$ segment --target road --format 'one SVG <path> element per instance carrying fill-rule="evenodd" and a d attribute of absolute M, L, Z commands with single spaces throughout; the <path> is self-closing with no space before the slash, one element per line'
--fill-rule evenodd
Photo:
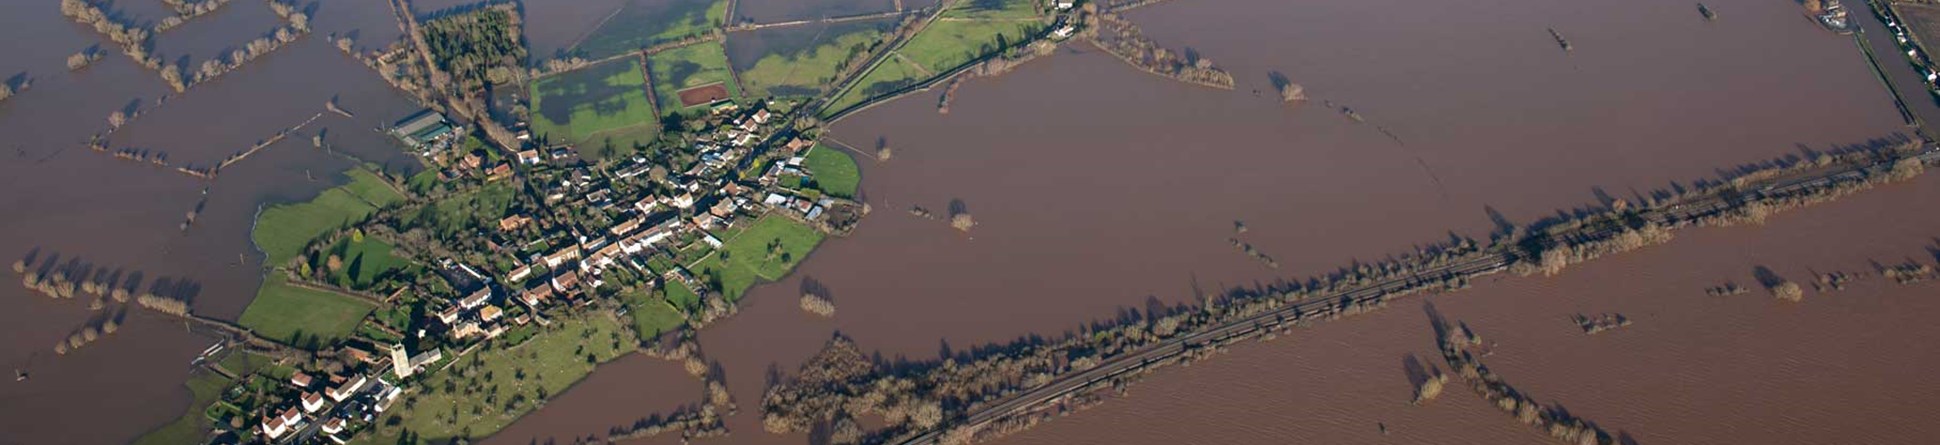
<path fill-rule="evenodd" d="M 979 427 L 994 421 L 1079 392 L 1090 386 L 1142 369 L 1198 347 L 1221 344 L 1236 339 L 1242 339 L 1299 318 L 1300 314 L 1313 313 L 1349 300 L 1357 302 L 1370 302 L 1422 282 L 1449 276 L 1463 276 L 1473 279 L 1504 271 L 1516 258 L 1505 244 L 1470 255 L 1475 257 L 1342 292 L 1305 299 L 1271 311 L 1211 327 L 1201 331 L 1162 341 L 1139 351 L 1109 359 L 1090 369 L 1069 373 L 1046 384 L 1017 393 L 1000 402 L 979 408 L 962 420 L 889 442 L 906 445 L 939 443 L 945 428 L 956 426 Z M 1757 198 L 1780 195 L 1837 181 L 1863 178 L 1869 171 L 1878 172 L 1892 169 L 1892 160 L 1880 160 L 1846 167 L 1770 179 L 1763 186 L 1747 187 L 1746 196 Z M 1687 220 L 1731 209 L 1733 200 L 1720 192 L 1693 198 L 1691 202 L 1669 205 L 1646 217 L 1654 221 Z M 1915 158 L 1929 165 L 1940 162 L 1940 150 L 1928 144 Z M 1553 237 L 1594 236 L 1598 233 L 1564 233 Z"/>

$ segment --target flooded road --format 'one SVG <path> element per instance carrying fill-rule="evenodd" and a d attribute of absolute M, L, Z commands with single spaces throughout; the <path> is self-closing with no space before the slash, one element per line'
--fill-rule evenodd
<path fill-rule="evenodd" d="M 1621 198 L 1746 162 L 1892 136 L 1904 128 L 1851 42 L 1804 23 L 1793 5 L 1737 0 L 1713 4 L 1725 19 L 1705 24 L 1688 3 L 1564 5 L 1509 0 L 1459 5 L 1329 0 L 1318 3 L 1174 1 L 1132 13 L 1156 41 L 1202 54 L 1235 73 L 1241 88 L 1230 92 L 1188 86 L 1134 70 L 1082 44 L 998 78 L 970 81 L 945 115 L 936 115 L 934 91 L 878 107 L 835 124 L 834 137 L 862 149 L 863 190 L 875 211 L 850 238 L 829 240 L 788 279 L 753 290 L 739 315 L 700 333 L 707 356 L 721 363 L 740 410 L 724 443 L 804 443 L 806 437 L 764 434 L 759 423 L 759 396 L 773 375 L 791 372 L 837 331 L 886 356 L 915 359 L 1030 334 L 1050 335 L 1156 301 L 1174 303 L 1261 280 L 1307 276 L 1357 260 L 1374 260 L 1457 234 L 1482 237 L 1495 227 L 1486 208 L 1516 223 L 1595 201 L 1594 187 Z M 61 17 L 53 0 L 0 4 L 0 36 L 17 43 L 0 60 L 0 77 L 26 72 L 34 88 L 0 104 L 0 209 L 0 256 L 42 251 L 199 283 L 195 311 L 224 319 L 237 316 L 253 295 L 262 272 L 247 231 L 259 205 L 305 199 L 337 183 L 351 161 L 311 147 L 307 137 L 323 130 L 332 146 L 397 171 L 412 165 L 376 128 L 415 110 L 377 77 L 321 37 L 355 36 L 361 49 L 381 48 L 400 33 L 383 2 L 328 2 L 315 6 L 315 34 L 177 97 L 154 75 L 115 52 L 80 73 L 65 70 L 66 55 L 104 40 Z M 122 443 L 179 414 L 189 397 L 181 382 L 192 357 L 210 343 L 159 317 L 135 316 L 123 332 L 77 354 L 53 358 L 50 346 L 93 316 L 82 301 L 53 301 L 11 284 L 0 287 L 0 317 L 16 334 L 0 344 L 0 358 L 32 372 L 34 379 L 1 388 L 0 442 Z M 699 400 L 699 384 L 668 363 L 632 357 L 609 366 L 493 441 L 580 437 Z M 1390 351 L 1369 359 L 1332 345 L 1298 353 L 1301 369 L 1341 376 L 1341 387 L 1406 395 L 1387 374 L 1407 351 L 1431 351 L 1416 310 L 1393 310 L 1332 329 L 1395 335 L 1348 335 L 1338 342 Z M 172 164 L 211 164 L 318 112 L 333 97 L 357 118 L 331 115 L 208 181 L 88 151 L 83 145 L 117 108 L 153 110 L 113 134 L 111 147 L 166 151 Z M 1490 363 L 1534 391 L 1654 443 L 1709 434 L 1588 395 L 1539 376 L 1565 377 L 1507 353 Z M 167 55 L 198 60 L 274 27 L 261 2 L 237 2 L 156 39 Z M 527 39 L 538 57 L 570 47 L 626 1 L 534 1 L 525 4 Z M 1395 435 L 1473 426 L 1478 440 L 1514 443 L 1535 435 L 1515 425 L 1496 426 L 1453 393 L 1427 413 L 1398 415 Z M 1573 338 L 1510 322 L 1526 318 L 1548 323 L 1567 307 L 1491 323 L 1489 307 L 1451 302 L 1444 307 L 1494 336 L 1529 335 L 1525 348 Z M 1281 380 L 1255 380 L 1230 391 L 1271 395 L 1251 402 L 1257 411 L 1328 411 L 1324 387 L 1283 388 Z M 1114 402 L 1060 426 L 1213 403 L 1218 399 L 1182 393 Z M 740 5 L 736 16 L 811 17 L 888 8 L 874 2 L 762 3 Z M 1229 382 L 1290 359 L 1272 346 L 1241 349 L 1204 372 Z M 802 276 L 820 280 L 840 309 L 834 319 L 812 318 L 795 306 Z M 1364 435 L 1387 405 L 1350 406 L 1327 415 L 1300 415 Z M 905 212 L 914 205 L 945 214 L 958 199 L 979 224 L 967 234 Z M 1313 100 L 1293 108 L 1271 98 L 1270 70 L 1304 84 Z M 1867 362 L 1859 368 L 1792 367 L 1862 380 L 1906 369 L 1895 363 Z M 1787 311 L 1748 297 L 1683 313 Z M 1137 388 L 1140 395 L 1206 378 L 1170 371 Z M 1737 263 L 1700 278 L 1665 280 L 1679 292 L 1749 266 Z M 1229 238 L 1251 243 L 1280 264 L 1275 270 L 1236 251 Z M 1810 300 L 1794 310 L 1827 311 L 1872 300 Z M 1543 300 L 1508 287 L 1474 301 Z M 176 227 L 207 190 L 207 206 L 187 232 Z M 1574 52 L 1561 52 L 1542 30 L 1553 27 L 1574 41 Z M 1861 338 L 1835 336 L 1830 340 L 1775 342 L 1771 347 L 1830 345 Z M 1648 321 L 1598 341 L 1657 330 Z M 1814 250 L 1778 251 L 1786 261 L 1809 261 Z M 870 160 L 878 141 L 894 150 L 887 163 Z M 1366 122 L 1353 122 L 1326 104 L 1353 108 Z M 420 13 L 464 4 L 424 0 Z M 1772 402 L 1820 394 L 1773 391 Z M 1732 322 L 1758 329 L 1784 317 Z M 1763 366 L 1782 350 L 1742 361 Z M 1685 401 L 1688 409 L 1713 410 L 1706 400 Z M 1722 379 L 1691 368 L 1683 378 Z M 1623 280 L 1617 272 L 1580 286 Z M 1360 382 L 1359 368 L 1384 378 Z M 155 12 L 126 1 L 138 17 Z"/>
<path fill-rule="evenodd" d="M 1427 297 L 1446 319 L 1466 323 L 1494 347 L 1482 361 L 1517 388 L 1640 443 L 1914 444 L 1927 442 L 1939 417 L 1924 405 L 1940 392 L 1927 381 L 1940 352 L 1903 345 L 1940 334 L 1940 325 L 1929 322 L 1940 310 L 1933 283 L 1898 285 L 1873 273 L 1873 263 L 1933 262 L 1934 237 L 1940 234 L 1940 211 L 1908 209 L 1909 204 L 1940 199 L 1940 178 L 1927 177 L 1773 218 L 1763 227 L 1684 230 L 1669 244 L 1591 262 L 1552 278 L 1502 278 L 1463 292 Z M 1407 406 L 1412 390 L 1402 362 L 1411 355 L 1445 370 L 1420 298 L 1409 298 L 1373 315 L 1330 323 L 1262 344 L 1243 344 L 1212 360 L 1160 373 L 1132 387 L 1129 396 L 994 443 L 1266 443 L 1289 437 L 1326 443 L 1555 443 L 1481 401 L 1457 377 L 1439 399 L 1420 407 Z M 1808 288 L 1804 302 L 1787 304 L 1759 288 L 1750 271 L 1761 266 Z M 1622 312 L 1635 324 L 1591 336 L 1582 333 L 1568 315 Z M 1866 273 L 1844 291 L 1813 292 L 1812 273 Z M 1746 294 L 1712 298 L 1702 290 L 1729 281 L 1755 288 Z M 1384 422 L 1391 434 L 1383 436 L 1375 422 Z"/>

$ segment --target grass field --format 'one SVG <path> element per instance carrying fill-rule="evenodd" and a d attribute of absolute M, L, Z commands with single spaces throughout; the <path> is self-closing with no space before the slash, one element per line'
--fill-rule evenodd
<path fill-rule="evenodd" d="M 669 281 L 666 287 L 666 299 L 677 308 L 690 312 L 701 310 L 700 296 L 692 290 L 685 284 L 678 281 Z"/>
<path fill-rule="evenodd" d="M 812 173 L 816 188 L 824 193 L 845 198 L 853 198 L 857 192 L 860 179 L 857 164 L 849 154 L 839 149 L 818 144 L 806 153 L 803 165 Z"/>
<path fill-rule="evenodd" d="M 950 10 L 945 12 L 944 18 L 982 19 L 995 20 L 1012 20 L 1033 19 L 1039 17 L 1039 12 L 1033 0 L 966 0 L 959 3 Z"/>
<path fill-rule="evenodd" d="M 481 230 L 496 231 L 499 218 L 503 218 L 515 198 L 515 191 L 504 182 L 494 182 L 471 192 L 446 198 L 423 208 L 412 219 L 413 224 L 430 226 L 439 237 L 449 237 Z"/>
<path fill-rule="evenodd" d="M 293 344 L 300 344 L 298 337 L 307 338 L 313 335 L 325 344 L 349 336 L 361 320 L 375 308 L 369 302 L 340 294 L 290 286 L 280 273 L 271 272 L 253 300 L 238 319 L 238 323 L 265 337 Z"/>
<path fill-rule="evenodd" d="M 410 262 L 392 254 L 393 246 L 383 241 L 366 237 L 359 239 L 348 238 L 341 240 L 327 251 L 341 259 L 343 267 L 333 271 L 332 276 L 337 285 L 354 289 L 365 289 L 388 272 L 406 269 L 411 266 Z M 312 268 L 327 266 L 327 264 L 314 264 Z"/>
<path fill-rule="evenodd" d="M 602 24 L 570 51 L 591 59 L 597 59 L 705 33 L 724 24 L 726 19 L 727 0 L 631 0 L 616 14 Z"/>
<path fill-rule="evenodd" d="M 727 87 L 730 98 L 743 97 L 742 93 L 734 83 L 725 50 L 719 42 L 705 42 L 659 53 L 647 58 L 654 83 L 652 87 L 663 116 L 681 111 L 678 90 L 720 82 Z"/>
<path fill-rule="evenodd" d="M 899 53 L 934 73 L 940 74 L 979 57 L 1002 48 L 1005 43 L 1014 44 L 1027 38 L 1030 30 L 1041 25 L 1033 21 L 938 21 L 927 27 L 900 49 Z"/>
<path fill-rule="evenodd" d="M 869 99 L 907 86 L 921 81 L 923 77 L 922 73 L 916 72 L 900 60 L 893 58 L 885 60 L 861 78 L 854 87 L 848 90 L 823 111 L 825 116 L 863 102 Z"/>
<path fill-rule="evenodd" d="M 230 385 L 233 381 L 211 371 L 197 369 L 191 373 L 186 385 L 193 399 L 182 415 L 170 422 L 141 436 L 132 443 L 136 445 L 163 445 L 203 443 L 213 422 L 203 414 L 210 406 L 219 400 L 224 389 Z"/>
<path fill-rule="evenodd" d="M 622 336 L 619 321 L 609 312 L 591 312 L 559 319 L 551 328 L 545 328 L 523 344 L 508 347 L 499 345 L 478 349 L 447 369 L 430 374 L 388 414 L 402 418 L 401 426 L 436 444 L 457 437 L 482 438 L 502 429 L 526 413 L 540 406 L 539 402 L 557 395 L 590 373 L 597 363 L 609 361 L 633 350 L 636 343 Z M 381 427 L 365 434 L 369 439 L 361 443 L 396 444 L 397 429 Z"/>
<path fill-rule="evenodd" d="M 384 207 L 403 202 L 407 198 L 388 185 L 386 180 L 380 177 L 374 172 L 366 168 L 351 169 L 346 173 L 353 181 L 343 187 L 351 194 L 377 207 Z"/>
<path fill-rule="evenodd" d="M 281 266 L 297 256 L 308 243 L 317 237 L 348 224 L 362 219 L 375 211 L 379 205 L 387 205 L 403 200 L 372 173 L 354 168 L 349 175 L 352 179 L 351 183 L 324 191 L 312 200 L 300 203 L 274 205 L 264 209 L 258 217 L 251 235 L 256 246 L 265 252 L 268 265 Z"/>
<path fill-rule="evenodd" d="M 659 334 L 671 331 L 685 324 L 686 320 L 681 310 L 665 299 L 659 298 L 647 292 L 635 291 L 626 294 L 624 300 L 631 310 L 630 314 L 634 324 L 635 331 L 640 341 L 648 341 L 656 338 Z"/>
<path fill-rule="evenodd" d="M 823 35 L 807 48 L 782 48 L 778 45 L 770 45 L 777 51 L 766 54 L 739 73 L 751 96 L 780 96 L 813 94 L 833 82 L 839 73 L 840 65 L 883 37 L 882 32 L 871 26 L 862 26 L 841 34 Z"/>
<path fill-rule="evenodd" d="M 788 218 L 771 214 L 762 217 L 738 236 L 724 241 L 722 248 L 688 269 L 701 274 L 706 274 L 719 281 L 722 293 L 732 300 L 737 300 L 759 280 L 774 281 L 781 279 L 812 251 L 824 237 L 821 232 Z"/>
<path fill-rule="evenodd" d="M 644 74 L 637 59 L 627 58 L 536 80 L 531 87 L 534 94 L 532 108 L 534 132 L 546 141 L 599 146 L 603 152 L 606 145 L 627 148 L 652 141 L 658 124 L 653 106 L 648 100 Z"/>

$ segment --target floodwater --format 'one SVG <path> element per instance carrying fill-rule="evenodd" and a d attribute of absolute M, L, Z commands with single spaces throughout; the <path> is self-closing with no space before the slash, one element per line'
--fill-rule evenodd
<path fill-rule="evenodd" d="M 1690 4 L 1535 5 L 1518 2 L 1460 5 L 1343 1 L 1292 4 L 1256 0 L 1219 6 L 1178 0 L 1132 13 L 1153 38 L 1173 48 L 1189 48 L 1235 73 L 1240 88 L 1231 92 L 1186 85 L 1133 70 L 1092 48 L 1077 44 L 998 79 L 975 79 L 960 90 L 949 115 L 935 114 L 935 91 L 890 103 L 836 122 L 833 136 L 872 155 L 879 142 L 893 149 L 893 159 L 879 164 L 863 154 L 863 193 L 876 210 L 851 237 L 827 242 L 788 280 L 752 291 L 745 312 L 702 333 L 702 342 L 724 363 L 738 399 L 758 398 L 768 367 L 791 371 L 832 333 L 840 332 L 889 357 L 931 359 L 941 352 L 1033 334 L 1051 335 L 1157 301 L 1197 301 L 1197 295 L 1266 280 L 1305 277 L 1359 260 L 1375 260 L 1458 234 L 1483 238 L 1494 228 L 1490 210 L 1518 224 L 1597 201 L 1598 192 L 1624 198 L 1714 175 L 1737 165 L 1900 135 L 1905 129 L 1851 39 L 1830 34 L 1803 20 L 1794 6 L 1740 0 L 1713 4 L 1727 19 L 1707 24 Z M 825 285 L 840 309 L 834 320 L 816 320 L 792 308 L 802 276 Z M 979 224 L 967 234 L 904 212 L 915 205 L 943 215 L 958 199 Z M 1312 100 L 1293 108 L 1279 102 L 1268 78 L 1274 70 L 1304 85 Z M 1236 219 L 1250 229 L 1238 236 L 1281 264 L 1272 270 L 1232 247 Z M 1574 52 L 1559 49 L 1545 30 L 1554 27 L 1573 42 Z M 1353 107 L 1367 122 L 1358 124 L 1328 106 Z M 729 425 L 742 433 L 759 425 L 746 414 Z"/>
<path fill-rule="evenodd" d="M 197 313 L 231 319 L 248 303 L 260 278 L 260 260 L 249 243 L 249 226 L 259 204 L 305 199 L 344 180 L 337 174 L 351 163 L 311 147 L 308 138 L 323 129 L 336 148 L 403 172 L 402 154 L 374 128 L 412 111 L 409 102 L 392 93 L 379 78 L 320 38 L 331 33 L 396 34 L 385 10 L 351 12 L 345 5 L 319 6 L 315 34 L 183 95 L 173 95 L 154 73 L 141 69 L 108 44 L 110 54 L 82 72 L 66 71 L 65 56 L 105 40 L 59 16 L 56 2 L 9 2 L 0 6 L 0 38 L 35 44 L 14 47 L 0 64 L 0 72 L 27 73 L 34 87 L 0 105 L 0 131 L 10 136 L 0 147 L 0 207 L 9 211 L 0 221 L 0 253 L 14 259 L 37 249 L 43 259 L 53 254 L 111 268 L 142 272 L 148 283 L 163 277 L 188 280 L 200 286 L 192 301 Z M 189 401 L 183 383 L 192 358 L 213 340 L 184 332 L 182 324 L 134 309 L 121 331 L 66 357 L 51 354 L 53 344 L 101 314 L 86 310 L 88 297 L 62 302 L 30 293 L 11 280 L 0 292 L 10 339 L 0 343 L 0 358 L 33 378 L 0 386 L 0 443 L 123 443 L 179 415 Z M 132 107 L 146 113 L 110 137 L 112 149 L 135 148 L 166 152 L 172 165 L 210 165 L 319 112 L 332 96 L 357 119 L 327 114 L 302 131 L 225 170 L 219 179 L 206 182 L 158 167 L 115 159 L 84 147 L 90 135 L 106 131 L 109 112 Z M 276 25 L 272 20 L 234 29 L 197 29 L 255 9 L 272 18 L 260 3 L 239 2 L 157 38 L 161 46 L 180 39 L 243 43 Z M 196 224 L 184 232 L 177 225 L 206 198 Z"/>
<path fill-rule="evenodd" d="M 768 435 L 759 429 L 759 396 L 773 374 L 790 372 L 837 331 L 886 356 L 916 359 L 1031 333 L 1049 335 L 1148 301 L 1193 301 L 1197 292 L 1315 273 L 1358 259 L 1376 259 L 1459 233 L 1481 237 L 1492 228 L 1485 205 L 1518 222 L 1593 201 L 1593 186 L 1620 196 L 1705 176 L 1734 164 L 1893 135 L 1903 127 L 1851 42 L 1806 24 L 1791 4 L 1733 0 L 1712 4 L 1725 18 L 1708 24 L 1686 3 L 1567 5 L 1501 0 L 1483 4 L 1429 5 L 1388 0 L 1290 3 L 1242 0 L 1217 4 L 1177 0 L 1131 14 L 1155 39 L 1173 48 L 1191 48 L 1234 72 L 1242 87 L 1231 92 L 1184 85 L 1131 69 L 1081 44 L 1001 78 L 970 81 L 945 116 L 934 113 L 935 92 L 886 104 L 835 124 L 836 138 L 871 152 L 880 139 L 895 151 L 890 162 L 863 161 L 864 190 L 875 210 L 852 237 L 828 241 L 793 277 L 752 291 L 739 316 L 701 332 L 707 355 L 722 365 L 741 413 L 730 419 L 731 442 L 802 443 L 805 437 Z M 40 252 L 197 282 L 196 312 L 231 319 L 246 306 L 260 279 L 261 262 L 249 243 L 250 220 L 262 204 L 305 199 L 339 182 L 350 161 L 310 147 L 308 137 L 322 130 L 335 148 L 404 172 L 411 164 L 376 128 L 414 111 L 380 79 L 322 39 L 331 34 L 356 36 L 362 49 L 379 48 L 399 34 L 382 2 L 326 2 L 315 5 L 315 34 L 180 96 L 114 51 L 87 70 L 69 73 L 63 58 L 103 39 L 59 16 L 56 1 L 0 2 L 0 38 L 19 43 L 0 58 L 0 76 L 26 75 L 35 86 L 0 105 L 0 208 L 0 256 Z M 82 301 L 57 301 L 0 285 L 0 320 L 13 328 L 0 357 L 35 376 L 1 386 L 0 442 L 122 443 L 182 412 L 189 359 L 209 343 L 158 317 L 136 315 L 121 333 L 65 357 L 53 357 L 50 346 L 93 316 Z M 698 401 L 699 384 L 662 363 L 631 357 L 612 365 L 495 440 L 602 435 L 608 426 Z M 148 110 L 110 138 L 112 147 L 165 151 L 173 164 L 208 165 L 320 112 L 333 96 L 357 118 L 331 115 L 206 181 L 88 151 L 83 145 L 117 108 Z M 238 2 L 158 38 L 169 57 L 202 57 L 270 30 L 259 3 Z M 1506 352 L 1490 363 L 1546 398 L 1552 393 L 1591 418 L 1651 439 L 1697 434 L 1568 390 Z M 528 1 L 527 37 L 536 58 L 571 46 L 625 1 Z M 833 320 L 806 316 L 794 303 L 803 276 L 820 280 L 841 309 Z M 904 211 L 915 204 L 945 214 L 958 199 L 980 224 L 967 235 Z M 1272 100 L 1266 72 L 1276 70 L 1303 84 L 1314 101 L 1293 108 Z M 1239 237 L 1280 260 L 1271 270 L 1231 247 L 1234 219 L 1252 229 Z M 1402 319 L 1367 329 L 1411 332 L 1422 325 L 1412 311 L 1375 315 Z M 1519 324 L 1470 319 L 1506 343 Z M 1397 370 L 1398 355 L 1387 354 L 1362 366 L 1317 369 Z M 1368 122 L 1357 124 L 1326 108 L 1324 100 L 1355 108 Z M 198 223 L 184 232 L 176 227 L 207 192 Z M 1554 27 L 1577 48 L 1563 54 L 1543 29 Z M 1431 344 L 1425 334 L 1390 342 L 1422 352 Z M 1487 434 L 1506 440 L 1529 435 L 1510 425 Z M 1883 365 L 1840 370 L 1849 376 L 1899 369 Z M 1597 341 L 1648 331 L 1649 321 Z M 1445 310 L 1458 316 L 1486 316 L 1450 303 Z M 461 3 L 425 1 L 421 13 Z"/>
<path fill-rule="evenodd" d="M 733 14 L 736 18 L 753 21 L 757 23 L 770 23 L 831 18 L 896 11 L 899 1 L 892 0 L 737 0 Z M 911 10 L 921 5 L 904 5 Z"/>
<path fill-rule="evenodd" d="M 1427 298 L 1444 318 L 1465 323 L 1494 348 L 1482 361 L 1517 388 L 1640 443 L 1928 444 L 1940 421 L 1930 402 L 1940 391 L 1929 381 L 1940 351 L 1915 345 L 1940 333 L 1934 283 L 1899 285 L 1872 273 L 1874 262 L 1891 264 L 1913 259 L 1932 264 L 1940 213 L 1911 206 L 1940 198 L 1940 178 L 1928 177 L 1777 217 L 1761 227 L 1690 230 L 1669 244 L 1588 263 L 1553 278 L 1507 278 L 1484 283 L 1471 290 Z M 1319 443 L 1554 443 L 1485 403 L 1456 378 L 1439 399 L 1419 408 L 1406 405 L 1413 393 L 1402 361 L 1411 354 L 1444 370 L 1421 298 L 1409 298 L 1373 315 L 1324 324 L 1265 344 L 1245 344 L 1211 360 L 1162 372 L 1132 387 L 1129 396 L 994 443 L 1268 443 L 1293 438 Z M 1708 297 L 1702 289 L 1731 280 L 1755 288 L 1754 267 L 1765 267 L 1808 288 L 1804 302 L 1784 303 L 1762 290 L 1726 297 Z M 1622 312 L 1635 322 L 1630 326 L 1586 337 L 1567 316 Z M 1811 292 L 1813 272 L 1869 273 L 1844 291 Z M 1378 422 L 1385 423 L 1391 436 L 1380 435 Z"/>
<path fill-rule="evenodd" d="M 521 445 L 531 443 L 572 443 L 573 439 L 604 438 L 611 427 L 629 425 L 635 421 L 655 414 L 666 415 L 682 408 L 699 406 L 705 398 L 700 379 L 687 376 L 680 363 L 647 357 L 641 354 L 630 354 L 616 361 L 599 366 L 595 373 L 547 403 L 546 407 L 522 418 L 482 443 L 487 444 Z"/>

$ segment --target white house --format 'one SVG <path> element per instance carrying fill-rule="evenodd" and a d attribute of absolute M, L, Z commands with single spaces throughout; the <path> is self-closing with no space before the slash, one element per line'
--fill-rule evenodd
<path fill-rule="evenodd" d="M 323 396 L 315 392 L 305 392 L 300 398 L 302 408 L 305 413 L 313 413 L 322 408 L 324 404 L 323 401 Z"/>

